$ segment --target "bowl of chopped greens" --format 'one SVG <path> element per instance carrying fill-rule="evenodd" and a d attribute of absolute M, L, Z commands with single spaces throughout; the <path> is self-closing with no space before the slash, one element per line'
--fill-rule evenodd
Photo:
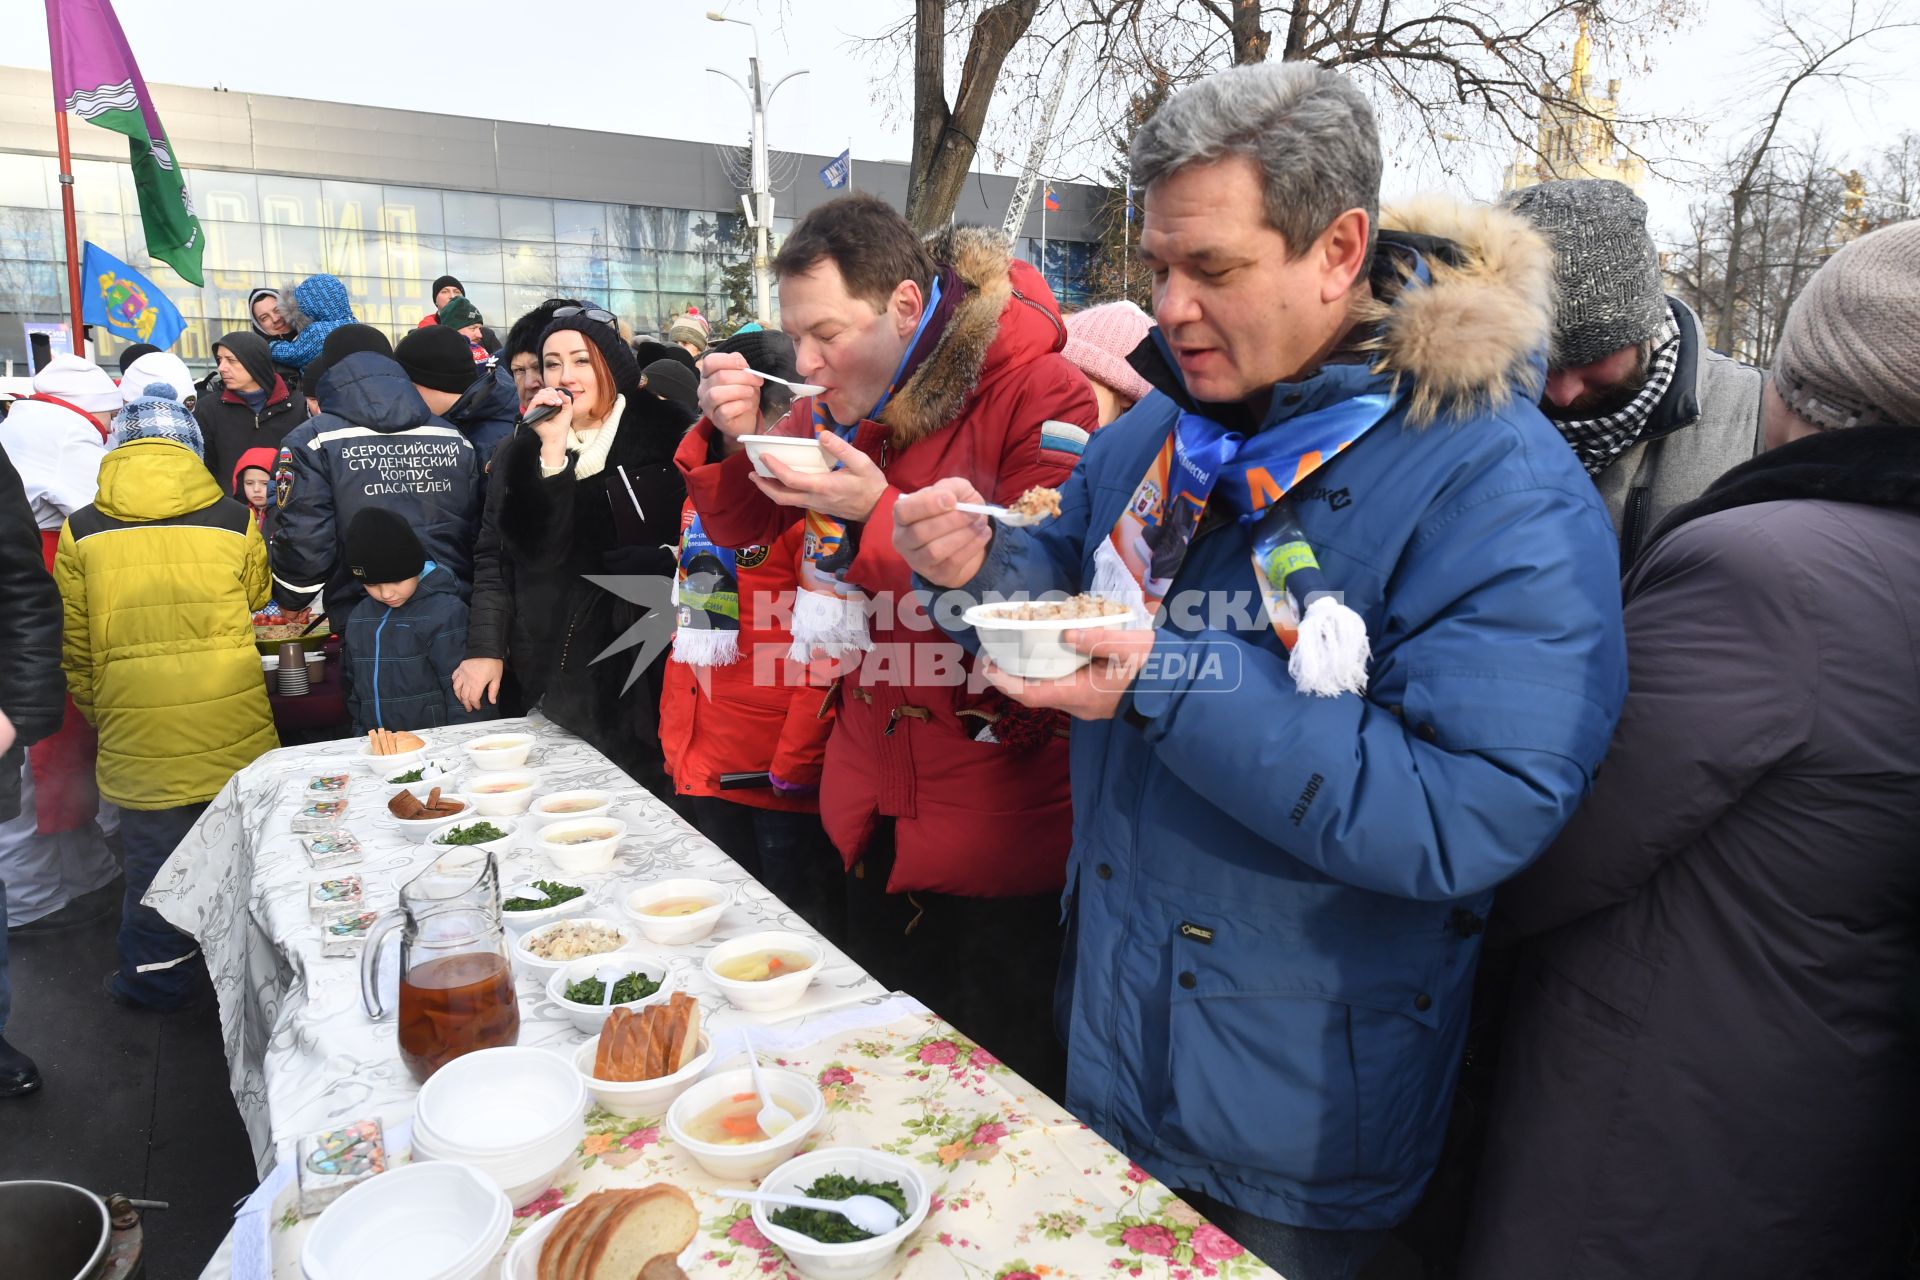
<path fill-rule="evenodd" d="M 869 1235 L 839 1215 L 825 1211 L 755 1204 L 753 1222 L 766 1238 L 780 1247 L 798 1272 L 809 1280 L 858 1280 L 882 1271 L 925 1220 L 933 1194 L 916 1166 L 903 1158 L 864 1148 L 823 1148 L 788 1160 L 762 1179 L 760 1191 L 838 1201 L 857 1194 L 874 1196 L 893 1205 L 903 1213 L 900 1225 L 884 1235 Z"/>
<path fill-rule="evenodd" d="M 426 842 L 430 845 L 504 854 L 514 835 L 517 823 L 515 819 L 506 817 L 483 817 L 470 815 L 448 821 L 430 831 Z"/>
<path fill-rule="evenodd" d="M 556 920 L 583 914 L 591 910 L 595 903 L 594 896 L 581 885 L 561 879 L 537 878 L 507 885 L 502 889 L 502 918 L 513 933 L 520 934 Z"/>
<path fill-rule="evenodd" d="M 546 990 L 549 999 L 565 1012 L 577 1030 L 596 1036 L 614 1007 L 636 1009 L 667 1001 L 675 989 L 667 961 L 659 955 L 644 952 L 624 951 L 611 954 L 591 956 L 566 963 L 547 979 Z M 619 972 L 613 985 L 612 1002 L 603 1005 L 604 986 L 596 975 L 603 968 Z"/>

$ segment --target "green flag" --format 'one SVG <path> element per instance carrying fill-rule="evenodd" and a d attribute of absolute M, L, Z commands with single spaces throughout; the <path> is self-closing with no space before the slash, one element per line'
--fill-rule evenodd
<path fill-rule="evenodd" d="M 202 258 L 204 238 L 185 182 L 144 81 L 109 0 L 46 0 L 56 103 L 63 110 L 127 137 L 148 252 L 194 285 L 203 285 Z"/>

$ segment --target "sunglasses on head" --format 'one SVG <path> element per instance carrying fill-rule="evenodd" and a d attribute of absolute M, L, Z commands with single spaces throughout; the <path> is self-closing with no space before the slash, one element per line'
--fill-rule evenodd
<path fill-rule="evenodd" d="M 567 306 L 555 310 L 552 314 L 554 320 L 579 316 L 611 326 L 617 327 L 617 317 L 610 312 L 596 307 Z"/>

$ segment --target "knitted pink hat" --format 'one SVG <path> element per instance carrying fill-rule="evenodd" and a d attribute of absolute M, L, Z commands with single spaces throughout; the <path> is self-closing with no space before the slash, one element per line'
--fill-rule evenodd
<path fill-rule="evenodd" d="M 1135 402 L 1145 398 L 1153 388 L 1126 362 L 1126 358 L 1147 336 L 1154 325 L 1154 319 L 1131 301 L 1118 301 L 1084 309 L 1065 318 L 1067 337 L 1063 354 L 1088 376 Z"/>

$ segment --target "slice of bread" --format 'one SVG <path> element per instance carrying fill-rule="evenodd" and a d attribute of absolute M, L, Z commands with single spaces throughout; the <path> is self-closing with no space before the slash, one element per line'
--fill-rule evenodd
<path fill-rule="evenodd" d="M 630 1190 L 605 1190 L 591 1194 L 579 1204 L 542 1249 L 542 1269 L 539 1280 L 578 1280 L 586 1274 L 585 1265 L 600 1228 L 630 1199 L 642 1193 Z M 545 1273 L 545 1265 L 550 1253 L 554 1258 L 554 1272 L 550 1278 Z"/>
<path fill-rule="evenodd" d="M 665 1183 L 652 1185 L 629 1194 L 617 1210 L 598 1222 L 589 1250 L 581 1257 L 584 1265 L 577 1273 L 577 1280 L 632 1280 L 650 1263 L 664 1256 L 670 1263 L 696 1237 L 700 1220 L 692 1199 L 681 1189 Z M 571 1275 L 561 1280 L 575 1280 Z"/>
<path fill-rule="evenodd" d="M 568 1243 L 588 1217 L 593 1216 L 601 1209 L 603 1198 L 616 1194 L 609 1191 L 599 1191 L 591 1194 L 566 1211 L 565 1215 L 543 1242 L 537 1268 L 537 1280 L 561 1280 L 560 1259 Z"/>
<path fill-rule="evenodd" d="M 672 1075 L 683 1069 L 696 1054 L 699 1029 L 699 1005 L 697 1000 L 684 993 L 674 993 L 664 1011 L 669 1027 L 668 1050 L 663 1066 L 663 1074 Z"/>
<path fill-rule="evenodd" d="M 616 1068 L 616 1051 L 624 1035 L 624 1023 L 632 1016 L 631 1011 L 622 1006 L 613 1009 L 603 1024 L 595 1054 L 593 1073 L 596 1078 L 610 1081 L 616 1078 L 612 1073 Z"/>

